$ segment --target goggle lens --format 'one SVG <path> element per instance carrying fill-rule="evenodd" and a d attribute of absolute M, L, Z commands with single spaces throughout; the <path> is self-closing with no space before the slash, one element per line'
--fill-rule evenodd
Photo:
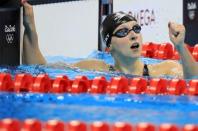
<path fill-rule="evenodd" d="M 131 28 L 133 29 L 124 28 L 120 29 L 113 34 L 113 36 L 119 37 L 120 38 L 124 37 L 128 35 L 130 31 L 133 31 L 138 34 L 138 32 L 139 34 L 141 30 L 141 26 L 137 25 L 136 25 Z"/>

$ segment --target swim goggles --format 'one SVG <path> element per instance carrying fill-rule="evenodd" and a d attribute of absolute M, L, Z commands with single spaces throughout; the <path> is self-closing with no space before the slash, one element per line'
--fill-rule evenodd
<path fill-rule="evenodd" d="M 140 33 L 141 29 L 141 26 L 137 25 L 135 25 L 131 28 L 133 29 L 124 28 L 120 29 L 113 34 L 112 36 L 116 36 L 116 37 L 120 38 L 124 37 L 128 35 L 130 31 L 134 31 L 136 33 Z"/>

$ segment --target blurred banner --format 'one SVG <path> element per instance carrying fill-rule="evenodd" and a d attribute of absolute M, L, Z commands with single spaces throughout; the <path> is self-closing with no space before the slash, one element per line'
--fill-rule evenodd
<path fill-rule="evenodd" d="M 137 19 L 139 24 L 142 26 L 142 30 L 143 40 L 145 42 L 158 42 L 160 43 L 165 42 L 169 42 L 168 27 L 168 23 L 169 21 L 173 21 L 178 23 L 182 23 L 183 21 L 183 4 L 182 0 L 172 0 L 171 2 L 168 0 L 169 1 L 155 0 L 114 0 L 113 3 L 113 10 L 114 12 L 121 11 L 127 12 L 129 13 Z"/>
<path fill-rule="evenodd" d="M 109 14 L 113 12 L 122 11 L 126 12 L 132 15 L 137 19 L 139 24 L 142 26 L 143 42 L 153 42 L 157 43 L 170 42 L 168 32 L 168 22 L 172 21 L 186 25 L 186 43 L 193 45 L 198 43 L 198 23 L 197 0 L 174 0 L 170 1 L 148 0 L 49 0 L 29 0 L 34 6 L 35 18 L 39 39 L 39 44 L 42 52 L 44 56 L 55 55 L 60 55 L 72 57 L 82 57 L 86 56 L 94 50 L 105 50 L 105 45 L 102 40 L 99 33 L 100 25 L 105 17 Z"/>
<path fill-rule="evenodd" d="M 183 21 L 186 28 L 186 37 L 185 42 L 191 45 L 194 45 L 198 43 L 198 0 L 184 0 L 183 7 Z"/>
<path fill-rule="evenodd" d="M 98 0 L 84 0 L 64 2 L 59 2 L 59 0 L 51 0 L 53 3 L 48 4 L 42 3 L 45 1 L 43 0 L 41 1 L 43 2 L 38 4 L 36 0 L 32 0 L 31 3 L 40 5 L 33 5 L 34 9 L 36 25 L 37 33 L 38 31 L 40 49 L 44 56 L 56 55 L 60 56 L 77 57 L 85 57 L 93 51 L 98 49 L 98 10 L 99 4 Z M 47 2 L 49 0 L 45 0 Z M 56 1 L 58 3 L 54 3 Z"/>
<path fill-rule="evenodd" d="M 21 15 L 20 0 L 4 0 L 0 1 L 0 65 L 19 65 L 21 61 L 20 47 L 22 40 L 20 39 L 22 39 L 20 34 L 22 34 L 21 29 Z"/>
<path fill-rule="evenodd" d="M 103 21 L 107 15 L 113 13 L 113 0 L 99 0 L 99 36 L 98 34 L 99 43 L 98 50 L 103 51 L 105 51 L 106 47 L 106 44 L 104 42 L 100 33 L 101 33 L 101 25 Z"/>

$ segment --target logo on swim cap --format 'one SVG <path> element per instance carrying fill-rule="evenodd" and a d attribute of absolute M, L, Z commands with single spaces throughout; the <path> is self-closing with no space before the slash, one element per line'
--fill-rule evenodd
<path fill-rule="evenodd" d="M 116 14 L 114 20 L 117 21 L 121 19 L 123 17 L 127 15 L 119 12 L 117 13 Z"/>
<path fill-rule="evenodd" d="M 105 38 L 106 43 L 107 42 L 109 38 L 109 33 L 108 33 Z"/>

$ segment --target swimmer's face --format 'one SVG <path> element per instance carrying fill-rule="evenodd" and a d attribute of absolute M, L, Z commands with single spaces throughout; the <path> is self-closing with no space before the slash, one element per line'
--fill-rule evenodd
<path fill-rule="evenodd" d="M 141 28 L 136 21 L 131 21 L 120 25 L 114 30 L 113 35 L 111 40 L 110 49 L 110 50 L 112 54 L 116 54 L 116 53 L 124 56 L 131 57 L 136 58 L 134 57 L 139 57 L 141 56 L 142 42 L 142 36 L 140 32 Z"/>

